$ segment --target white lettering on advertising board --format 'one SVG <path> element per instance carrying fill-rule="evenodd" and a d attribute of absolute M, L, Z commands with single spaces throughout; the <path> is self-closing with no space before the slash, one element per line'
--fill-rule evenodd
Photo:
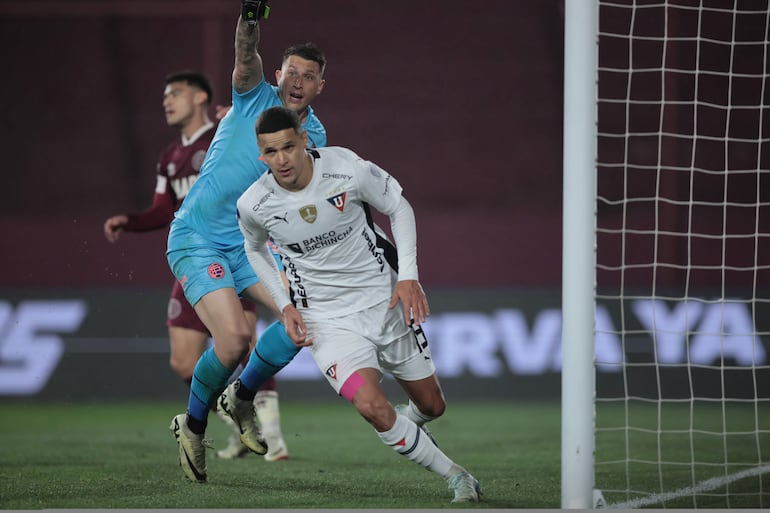
<path fill-rule="evenodd" d="M 622 335 L 622 327 L 603 306 L 597 306 L 595 318 L 595 359 L 599 372 L 619 372 L 625 352 L 637 350 L 656 351 L 655 358 L 661 364 L 691 363 L 710 366 L 725 358 L 732 359 L 739 366 L 761 365 L 767 361 L 766 350 L 758 334 L 748 304 L 737 301 L 686 301 L 671 303 L 656 300 L 638 299 L 631 303 L 635 327 L 632 334 Z M 491 312 L 451 312 L 432 315 L 424 326 L 439 376 L 448 378 L 470 375 L 479 378 L 494 378 L 506 375 L 535 375 L 560 372 L 562 367 L 561 311 L 557 309 L 541 309 L 530 322 L 521 310 L 512 308 Z M 16 306 L 0 300 L 0 395 L 25 395 L 38 393 L 46 386 L 65 350 L 62 334 L 77 333 L 87 313 L 87 303 L 81 300 L 22 301 Z M 280 379 L 320 379 L 321 375 L 312 358 L 310 351 L 304 350 L 280 373 Z M 260 321 L 260 330 L 266 325 Z"/>
<path fill-rule="evenodd" d="M 15 307 L 6 302 L 0 302 L 0 394 L 11 395 L 32 395 L 43 389 L 59 362 L 64 350 L 64 343 L 58 334 L 76 332 L 87 312 L 86 302 L 77 300 L 65 301 L 23 301 Z"/>

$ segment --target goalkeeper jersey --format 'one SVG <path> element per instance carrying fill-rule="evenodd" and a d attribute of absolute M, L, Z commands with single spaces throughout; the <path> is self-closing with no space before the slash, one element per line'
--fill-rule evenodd
<path fill-rule="evenodd" d="M 394 260 L 386 256 L 386 250 L 395 254 L 394 248 L 377 236 L 367 211 L 367 203 L 385 215 L 391 215 L 399 205 L 403 190 L 398 181 L 380 167 L 345 148 L 330 147 L 308 150 L 313 160 L 313 174 L 308 186 L 301 190 L 292 192 L 279 186 L 270 172 L 264 175 L 248 189 L 238 201 L 238 210 L 242 227 L 248 235 L 246 244 L 261 244 L 268 237 L 276 243 L 289 281 L 292 303 L 309 319 L 337 317 L 361 310 L 390 299 L 396 278 Z"/>
<path fill-rule="evenodd" d="M 176 213 L 174 223 L 181 222 L 188 228 L 195 231 L 216 247 L 224 249 L 243 245 L 243 238 L 238 226 L 236 210 L 236 202 L 240 195 L 259 177 L 266 171 L 267 167 L 261 159 L 256 140 L 255 127 L 256 120 L 263 111 L 271 107 L 281 105 L 276 86 L 271 85 L 263 79 L 255 88 L 242 94 L 232 91 L 232 107 L 219 124 L 200 171 L 200 175 Z M 313 112 L 312 108 L 308 107 L 308 115 L 303 127 L 308 133 L 310 147 L 319 147 L 327 145 L 325 129 Z"/>

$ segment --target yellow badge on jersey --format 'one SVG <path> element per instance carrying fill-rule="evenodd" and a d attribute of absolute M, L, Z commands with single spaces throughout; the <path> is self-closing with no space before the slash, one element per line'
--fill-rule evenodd
<path fill-rule="evenodd" d="M 311 204 L 301 207 L 299 210 L 300 215 L 305 222 L 313 224 L 317 217 L 317 209 L 315 205 Z"/>

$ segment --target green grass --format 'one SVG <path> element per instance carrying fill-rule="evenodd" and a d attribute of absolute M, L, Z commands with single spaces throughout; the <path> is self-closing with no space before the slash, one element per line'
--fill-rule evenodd
<path fill-rule="evenodd" d="M 665 501 L 666 508 L 757 508 L 770 506 L 770 473 L 760 473 L 732 480 L 741 473 L 750 472 L 767 465 L 770 454 L 770 433 L 767 422 L 770 418 L 770 412 L 765 404 L 727 402 L 723 404 L 703 401 L 690 403 L 663 402 L 659 405 L 640 401 L 628 401 L 628 404 L 601 404 L 597 406 L 595 460 L 597 464 L 595 474 L 596 486 L 604 491 L 604 497 L 610 504 L 620 504 L 645 498 L 647 494 L 665 494 L 684 489 L 692 490 L 694 483 L 705 488 Z M 646 493 L 626 494 L 628 488 Z M 661 502 L 650 507 L 661 507 Z"/>
<path fill-rule="evenodd" d="M 558 508 L 560 503 L 560 420 L 558 403 L 521 405 L 509 403 L 452 403 L 444 416 L 430 425 L 443 450 L 453 459 L 467 468 L 482 482 L 484 494 L 481 504 L 450 505 L 451 493 L 442 479 L 400 456 L 381 443 L 373 431 L 345 400 L 305 403 L 284 400 L 281 405 L 283 430 L 291 455 L 288 461 L 271 463 L 251 454 L 234 461 L 218 460 L 211 451 L 208 458 L 209 483 L 197 484 L 186 481 L 178 467 L 176 445 L 167 427 L 173 415 L 185 407 L 183 403 L 105 404 L 3 404 L 0 424 L 0 509 L 80 508 L 222 508 L 409 508 Z M 207 435 L 218 448 L 226 443 L 228 431 L 212 414 Z"/>
<path fill-rule="evenodd" d="M 72 404 L 4 403 L 0 420 L 0 509 L 198 509 L 266 508 L 321 509 L 560 508 L 560 403 L 451 402 L 445 415 L 430 425 L 444 452 L 479 478 L 484 492 L 482 503 L 453 505 L 445 482 L 382 445 L 373 431 L 344 400 L 316 402 L 281 401 L 282 424 L 291 455 L 287 462 L 268 463 L 253 454 L 234 461 L 223 461 L 208 453 L 208 484 L 186 482 L 178 466 L 176 445 L 168 429 L 171 417 L 185 407 L 183 403 Z M 630 422 L 635 428 L 626 440 L 622 423 L 627 413 L 616 405 L 598 407 L 596 454 L 596 483 L 611 505 L 646 495 L 611 491 L 625 489 L 627 479 L 632 489 L 653 493 L 691 486 L 693 472 L 698 481 L 742 471 L 743 465 L 720 466 L 726 453 L 732 463 L 757 461 L 757 443 L 766 463 L 770 445 L 770 433 L 742 435 L 756 423 L 753 406 L 728 409 L 725 416 L 720 408 L 705 407 L 694 410 L 666 406 L 661 427 L 669 433 L 647 433 L 658 425 L 656 407 L 634 404 L 628 412 Z M 692 496 L 646 505 L 655 508 L 758 508 L 770 505 L 770 474 L 751 476 Z M 221 449 L 230 432 L 213 414 L 207 435 Z M 691 422 L 705 433 L 696 433 L 692 440 L 678 431 L 689 429 Z M 725 438 L 717 433 L 724 423 L 736 434 Z M 668 464 L 654 463 L 659 451 Z M 692 457 L 700 462 L 692 472 L 689 463 Z M 625 461 L 626 450 L 634 461 Z"/>

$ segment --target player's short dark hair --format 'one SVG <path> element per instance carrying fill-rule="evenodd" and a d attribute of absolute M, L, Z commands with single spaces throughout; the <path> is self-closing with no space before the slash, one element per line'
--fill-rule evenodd
<path fill-rule="evenodd" d="M 211 105 L 213 98 L 213 89 L 209 80 L 203 73 L 186 70 L 183 70 L 167 75 L 164 82 L 165 85 L 175 82 L 182 82 L 206 92 L 207 96 L 207 103 Z"/>
<path fill-rule="evenodd" d="M 276 106 L 263 111 L 257 120 L 255 128 L 257 136 L 260 134 L 268 134 L 287 129 L 292 129 L 299 134 L 301 130 L 301 124 L 298 116 L 294 111 L 282 106 Z"/>
<path fill-rule="evenodd" d="M 298 44 L 289 47 L 283 52 L 282 63 L 286 62 L 287 59 L 292 56 L 297 56 L 310 61 L 316 62 L 319 66 L 320 74 L 323 75 L 326 64 L 326 59 L 324 54 L 318 46 L 311 42 L 304 43 Z"/>

